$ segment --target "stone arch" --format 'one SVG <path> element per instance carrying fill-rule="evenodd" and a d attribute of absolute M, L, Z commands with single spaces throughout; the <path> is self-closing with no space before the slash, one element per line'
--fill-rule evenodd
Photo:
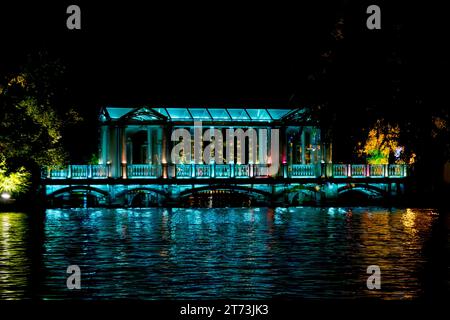
<path fill-rule="evenodd" d="M 322 190 L 321 186 L 318 184 L 300 184 L 302 185 L 297 185 L 290 187 L 286 190 L 288 193 L 287 198 L 287 202 L 291 205 L 298 205 L 306 203 L 316 203 Z"/>
<path fill-rule="evenodd" d="M 80 206 L 104 206 L 110 204 L 110 194 L 106 191 L 95 187 L 89 186 L 79 185 L 81 186 L 71 186 L 59 189 L 55 191 L 48 195 L 48 201 L 51 205 L 56 206 L 63 206 L 67 205 Z"/>
<path fill-rule="evenodd" d="M 180 192 L 180 196 L 186 196 L 186 195 L 194 193 L 203 191 L 218 190 L 228 190 L 232 191 L 241 192 L 252 193 L 262 195 L 266 197 L 270 197 L 272 193 L 254 188 L 251 188 L 242 186 L 226 185 L 211 185 L 213 186 L 208 186 L 195 188 L 186 190 Z"/>
<path fill-rule="evenodd" d="M 199 187 L 185 190 L 179 193 L 179 199 L 181 203 L 188 204 L 188 199 L 202 196 L 217 200 L 219 199 L 223 202 L 222 205 L 228 206 L 228 205 L 232 206 L 242 202 L 243 206 L 252 205 L 256 203 L 262 203 L 267 204 L 272 201 L 272 194 L 269 192 L 249 187 L 233 185 L 212 185 L 210 186 Z M 222 201 L 227 198 L 232 201 L 226 203 Z M 212 191 L 212 195 L 208 193 Z M 214 205 L 217 205 L 216 201 Z"/>
<path fill-rule="evenodd" d="M 167 200 L 167 194 L 162 190 L 146 187 L 135 187 L 137 188 L 127 189 L 117 194 L 116 198 L 126 206 L 137 207 L 146 207 L 157 206 L 163 202 Z"/>
<path fill-rule="evenodd" d="M 368 196 L 383 197 L 387 195 L 386 191 L 379 187 L 368 184 L 349 184 L 338 188 L 338 195 L 341 195 L 348 192 L 360 192 L 365 194 Z"/>

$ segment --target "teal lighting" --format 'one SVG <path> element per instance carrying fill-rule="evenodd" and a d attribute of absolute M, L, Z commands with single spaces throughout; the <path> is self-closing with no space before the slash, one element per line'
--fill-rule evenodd
<path fill-rule="evenodd" d="M 283 117 L 292 110 L 288 109 L 267 109 L 271 117 L 272 118 L 277 120 L 282 118 Z"/>
<path fill-rule="evenodd" d="M 192 121 L 193 119 L 189 112 L 187 108 L 166 108 L 167 112 L 168 112 L 171 119 L 175 120 L 188 121 Z"/>
<path fill-rule="evenodd" d="M 240 121 L 244 120 L 245 121 L 251 120 L 248 114 L 245 110 L 246 109 L 228 109 L 228 111 L 233 120 Z"/>
<path fill-rule="evenodd" d="M 223 121 L 228 121 L 232 120 L 229 115 L 226 109 L 214 109 L 210 108 L 209 111 L 214 120 Z"/>
<path fill-rule="evenodd" d="M 247 112 L 252 119 L 253 120 L 259 121 L 264 120 L 270 120 L 272 119 L 267 110 L 263 109 L 246 109 Z"/>
<path fill-rule="evenodd" d="M 106 108 L 108 113 L 112 120 L 113 119 L 118 119 L 130 112 L 134 110 L 136 108 L 124 107 L 126 108 L 120 107 L 108 107 Z"/>
<path fill-rule="evenodd" d="M 166 109 L 164 108 L 153 108 L 153 110 L 163 115 L 168 118 L 170 118 L 170 117 Z"/>
<path fill-rule="evenodd" d="M 132 119 L 142 121 L 167 120 L 172 121 L 248 121 L 252 122 L 257 121 L 263 121 L 270 122 L 276 120 L 282 120 L 293 110 L 289 109 L 278 109 L 256 108 L 221 108 L 199 107 L 187 107 L 183 108 L 177 107 L 132 107 L 117 107 L 109 106 L 104 109 L 102 116 L 104 121 L 109 120 L 123 120 Z"/>
<path fill-rule="evenodd" d="M 210 121 L 212 120 L 211 116 L 206 108 L 189 108 L 190 113 L 195 121 Z"/>

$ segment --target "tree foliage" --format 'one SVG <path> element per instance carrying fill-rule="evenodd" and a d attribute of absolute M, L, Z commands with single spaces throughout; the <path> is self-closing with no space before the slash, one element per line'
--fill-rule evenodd
<path fill-rule="evenodd" d="M 8 173 L 4 160 L 0 165 L 0 191 L 1 193 L 5 192 L 15 194 L 19 194 L 27 191 L 30 185 L 30 181 L 31 175 L 29 171 L 27 171 L 25 167 L 19 167 L 16 171 Z"/>
<path fill-rule="evenodd" d="M 13 72 L 0 78 L 0 126 L 0 152 L 2 163 L 2 169 L 3 181 L 12 181 L 26 186 L 25 180 L 31 177 L 25 172 L 37 172 L 39 168 L 46 166 L 59 166 L 65 163 L 67 157 L 63 144 L 63 131 L 65 127 L 81 120 L 77 112 L 63 105 L 63 99 L 64 91 L 61 87 L 61 80 L 65 69 L 59 61 L 52 60 L 46 55 L 41 53 L 29 59 L 27 63 Z"/>
<path fill-rule="evenodd" d="M 358 153 L 360 157 L 364 157 L 368 164 L 386 164 L 394 162 L 397 163 L 414 163 L 415 154 L 411 152 L 407 154 L 404 146 L 400 145 L 400 129 L 399 125 L 392 125 L 381 119 L 376 121 L 373 127 L 368 131 L 366 141 L 358 143 Z"/>

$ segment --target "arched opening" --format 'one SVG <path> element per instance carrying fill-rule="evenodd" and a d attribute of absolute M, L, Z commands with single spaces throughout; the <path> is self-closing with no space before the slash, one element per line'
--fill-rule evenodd
<path fill-rule="evenodd" d="M 103 207 L 109 205 L 109 194 L 102 190 L 90 187 L 84 186 L 79 187 L 70 187 L 59 190 L 50 195 L 48 199 L 49 205 L 51 207 L 55 207 L 59 208 L 64 207 L 75 208 L 98 207 Z"/>
<path fill-rule="evenodd" d="M 317 204 L 318 198 L 319 195 L 317 191 L 313 189 L 303 189 L 294 194 L 294 195 L 290 200 L 290 204 L 295 206 L 298 205 L 313 205 Z"/>
<path fill-rule="evenodd" d="M 159 193 L 149 189 L 142 188 L 140 189 L 136 189 L 128 191 L 124 195 L 124 201 L 126 206 L 136 208 L 156 207 L 159 206 L 165 197 Z"/>
<path fill-rule="evenodd" d="M 270 203 L 270 195 L 267 193 L 259 190 L 241 187 L 209 187 L 205 188 L 199 188 L 182 192 L 178 202 L 181 207 L 200 207 L 204 208 L 221 207 L 241 207 L 264 206 L 268 206 Z"/>
<path fill-rule="evenodd" d="M 379 204 L 383 199 L 383 195 L 380 191 L 370 188 L 348 188 L 350 189 L 345 189 L 338 193 L 338 203 L 349 205 L 366 205 Z"/>

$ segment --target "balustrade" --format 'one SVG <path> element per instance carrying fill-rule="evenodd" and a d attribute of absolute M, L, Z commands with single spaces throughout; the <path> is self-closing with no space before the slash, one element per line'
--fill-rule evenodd
<path fill-rule="evenodd" d="M 287 177 L 294 178 L 312 178 L 316 177 L 341 178 L 401 178 L 407 176 L 407 165 L 401 164 L 375 164 L 371 165 L 359 164 L 295 164 L 287 166 L 288 172 Z M 178 164 L 174 166 L 175 170 L 173 178 L 237 178 L 260 177 L 270 177 L 270 165 L 264 164 Z M 49 168 L 42 171 L 42 179 L 107 179 L 110 175 L 110 165 L 69 165 L 67 168 L 55 169 Z M 123 165 L 127 178 L 158 178 L 162 177 L 162 165 L 140 164 Z"/>
<path fill-rule="evenodd" d="M 290 176 L 295 178 L 298 177 L 316 177 L 316 165 L 312 164 L 295 164 L 291 166 L 290 171 Z"/>
<path fill-rule="evenodd" d="M 156 178 L 161 177 L 162 173 L 162 169 L 161 165 L 143 164 L 133 164 L 131 165 L 127 165 L 127 174 L 128 178 Z"/>

